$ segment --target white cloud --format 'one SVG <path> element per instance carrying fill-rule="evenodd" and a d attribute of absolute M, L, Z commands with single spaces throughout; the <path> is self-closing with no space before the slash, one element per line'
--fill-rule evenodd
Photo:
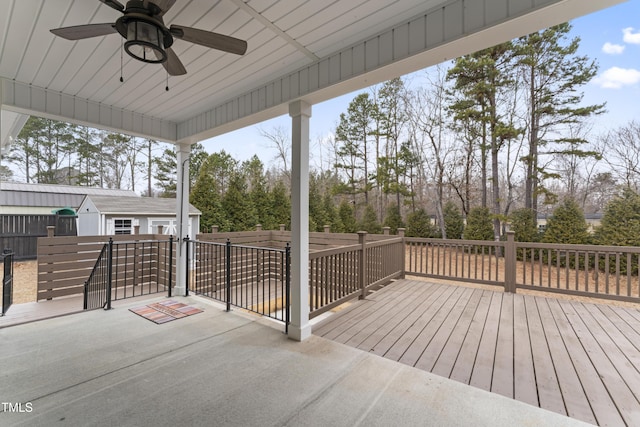
<path fill-rule="evenodd" d="M 624 35 L 622 40 L 626 43 L 631 44 L 640 44 L 640 31 L 636 32 L 634 28 L 630 27 L 629 27 L 622 30 Z"/>
<path fill-rule="evenodd" d="M 616 67 L 612 67 L 603 72 L 601 75 L 594 79 L 594 82 L 603 88 L 608 89 L 619 89 L 623 87 L 636 84 L 640 82 L 640 70 L 632 69 L 627 69 Z"/>
<path fill-rule="evenodd" d="M 602 51 L 607 54 L 614 55 L 618 55 L 623 53 L 625 49 L 624 45 L 613 44 L 608 42 L 607 42 L 602 46 Z"/>

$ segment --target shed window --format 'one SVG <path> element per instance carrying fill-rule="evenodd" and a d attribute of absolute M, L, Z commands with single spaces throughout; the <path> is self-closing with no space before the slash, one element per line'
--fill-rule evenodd
<path fill-rule="evenodd" d="M 118 235 L 121 234 L 132 234 L 132 220 L 130 219 L 114 219 L 114 234 Z"/>

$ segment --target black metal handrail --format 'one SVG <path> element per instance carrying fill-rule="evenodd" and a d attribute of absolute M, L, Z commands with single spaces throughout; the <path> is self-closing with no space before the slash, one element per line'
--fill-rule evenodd
<path fill-rule="evenodd" d="M 172 293 L 174 269 L 174 253 L 173 236 L 167 241 L 158 241 L 154 240 L 115 242 L 110 238 L 109 242 L 104 245 L 89 277 L 84 286 L 84 310 L 99 308 L 111 309 L 111 301 L 135 297 L 142 295 L 166 292 L 169 297 Z"/>
<path fill-rule="evenodd" d="M 189 291 L 223 302 L 228 312 L 233 306 L 284 322 L 286 332 L 288 332 L 290 300 L 290 250 L 289 245 L 284 249 L 278 249 L 232 244 L 229 240 L 225 243 L 218 243 L 187 240 L 187 253 L 194 257 L 193 262 L 189 261 L 187 275 Z"/>
<path fill-rule="evenodd" d="M 88 310 L 100 308 L 111 309 L 111 289 L 112 271 L 111 258 L 113 242 L 110 238 L 109 243 L 104 244 L 94 266 L 92 271 L 84 285 L 84 294 L 83 309 Z"/>

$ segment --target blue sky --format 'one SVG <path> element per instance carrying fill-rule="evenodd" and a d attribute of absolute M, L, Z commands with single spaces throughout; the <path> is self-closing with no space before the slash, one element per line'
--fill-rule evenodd
<path fill-rule="evenodd" d="M 640 93 L 640 0 L 633 0 L 572 21 L 573 29 L 571 35 L 581 37 L 580 53 L 596 60 L 599 66 L 598 76 L 584 87 L 584 103 L 589 104 L 607 102 L 607 113 L 595 121 L 594 132 L 603 133 L 611 128 L 628 122 L 638 116 Z M 276 154 L 269 141 L 260 136 L 260 128 L 269 131 L 276 127 L 282 127 L 288 130 L 290 126 L 290 118 L 286 115 L 260 124 L 204 141 L 203 145 L 208 152 L 218 151 L 223 149 L 239 160 L 246 160 L 256 153 L 266 165 L 271 165 Z M 319 140 L 333 132 L 337 124 L 341 112 L 345 112 L 349 103 L 359 91 L 314 106 L 310 123 L 310 133 L 312 148 Z M 317 157 L 311 160 L 312 166 L 319 161 Z"/>

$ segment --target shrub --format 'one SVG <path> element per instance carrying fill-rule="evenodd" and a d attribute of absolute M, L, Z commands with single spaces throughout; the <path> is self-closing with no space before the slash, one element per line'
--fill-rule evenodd
<path fill-rule="evenodd" d="M 443 213 L 446 236 L 447 239 L 461 239 L 464 231 L 464 219 L 460 210 L 453 202 L 449 201 L 445 205 L 443 209 Z"/>
<path fill-rule="evenodd" d="M 384 226 L 390 227 L 390 234 L 394 235 L 397 234 L 397 228 L 403 228 L 405 225 L 402 219 L 399 207 L 395 204 L 393 204 L 388 206 L 386 213 L 384 221 Z"/>
<path fill-rule="evenodd" d="M 407 218 L 407 225 L 406 236 L 410 237 L 427 238 L 435 236 L 435 228 L 432 226 L 430 218 L 424 209 L 420 209 L 409 214 Z"/>
<path fill-rule="evenodd" d="M 491 214 L 488 208 L 476 207 L 471 209 L 467 217 L 467 223 L 463 235 L 466 240 L 494 240 L 494 235 L 493 226 L 491 218 Z"/>

